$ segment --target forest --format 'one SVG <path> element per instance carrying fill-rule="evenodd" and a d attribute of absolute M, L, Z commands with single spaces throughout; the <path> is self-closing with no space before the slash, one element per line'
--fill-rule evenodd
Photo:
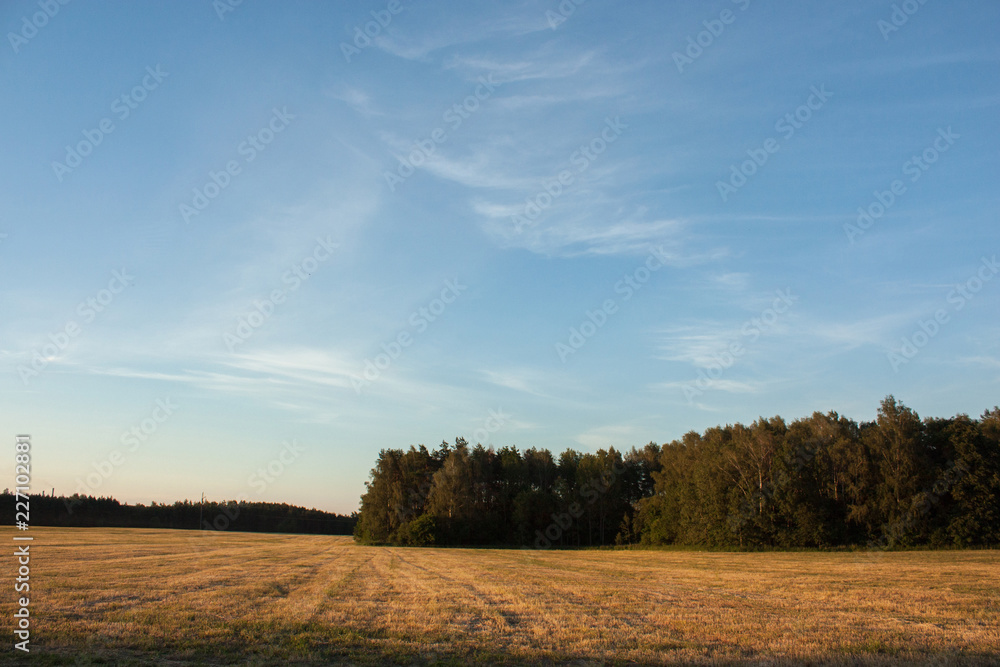
<path fill-rule="evenodd" d="M 74 495 L 70 497 L 34 494 L 29 497 L 31 526 L 152 528 L 262 532 L 351 535 L 357 517 L 340 515 L 286 504 L 242 501 L 207 501 L 203 504 L 186 500 L 169 504 L 153 502 L 149 505 L 139 504 L 124 504 L 114 498 Z M 5 488 L 0 495 L 0 506 L 7 516 L 14 516 L 15 495 Z"/>
<path fill-rule="evenodd" d="M 570 448 L 556 457 L 546 449 L 472 446 L 462 437 L 431 450 L 422 445 L 381 451 L 366 486 L 353 536 L 363 544 L 553 547 L 583 547 L 607 545 L 667 545 L 735 549 L 855 547 L 873 549 L 921 547 L 974 547 L 1000 544 L 1000 409 L 994 407 L 976 420 L 963 414 L 950 418 L 922 418 L 890 395 L 880 403 L 875 421 L 858 423 L 833 411 L 787 422 L 780 416 L 693 432 L 663 446 L 652 443 L 625 452 L 613 448 L 585 454 Z"/>

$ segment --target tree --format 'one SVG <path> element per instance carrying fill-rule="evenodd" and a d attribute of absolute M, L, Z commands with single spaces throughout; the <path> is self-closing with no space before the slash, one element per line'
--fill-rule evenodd
<path fill-rule="evenodd" d="M 569 448 L 556 458 L 546 449 L 472 448 L 461 437 L 430 452 L 422 446 L 381 451 L 361 501 L 355 536 L 362 542 L 408 544 L 519 544 L 540 547 L 638 543 L 646 545 L 672 544 L 727 548 L 863 545 L 873 548 L 914 544 L 967 546 L 1000 544 L 1000 409 L 994 408 L 976 421 L 965 415 L 921 421 L 915 412 L 888 395 L 880 404 L 876 420 L 859 424 L 834 412 L 814 414 L 787 424 L 781 417 L 760 418 L 747 426 L 738 423 L 685 434 L 682 438 L 661 446 L 652 443 L 624 454 L 612 448 L 586 454 Z M 151 519 L 167 526 L 191 509 L 154 506 Z M 292 513 L 270 525 L 301 527 L 305 517 Z"/>
<path fill-rule="evenodd" d="M 375 466 L 370 473 L 370 479 L 366 484 L 366 492 L 362 497 L 358 523 L 355 529 L 355 539 L 365 543 L 384 543 L 389 541 L 390 535 L 403 523 L 399 509 L 404 506 L 404 490 L 400 466 L 401 450 L 382 449 Z"/>
<path fill-rule="evenodd" d="M 466 443 L 462 440 L 450 453 L 438 471 L 434 473 L 432 486 L 428 497 L 427 512 L 437 518 L 441 536 L 448 542 L 467 542 L 473 533 L 471 523 L 475 515 L 476 503 L 473 468 Z"/>
<path fill-rule="evenodd" d="M 866 442 L 878 476 L 875 486 L 873 513 L 882 524 L 882 533 L 891 545 L 906 538 L 906 534 L 911 530 L 905 518 L 910 507 L 913 496 L 933 483 L 933 479 L 928 473 L 932 470 L 925 446 L 923 425 L 915 412 L 898 402 L 890 395 L 881 402 L 875 429 L 868 429 Z"/>

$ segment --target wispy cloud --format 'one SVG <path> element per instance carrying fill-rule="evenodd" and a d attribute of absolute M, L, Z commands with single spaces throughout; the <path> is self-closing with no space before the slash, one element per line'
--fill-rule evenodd
<path fill-rule="evenodd" d="M 441 20 L 437 21 L 429 27 L 425 25 L 413 30 L 398 27 L 400 20 L 385 34 L 379 36 L 373 41 L 376 47 L 394 56 L 408 60 L 421 61 L 427 60 L 436 52 L 460 46 L 472 44 L 493 38 L 510 38 L 550 29 L 544 17 L 540 12 L 537 18 L 509 13 L 503 13 L 472 22 L 458 23 L 458 17 L 451 17 L 450 21 Z"/>
<path fill-rule="evenodd" d="M 267 377 L 287 379 L 302 384 L 311 384 L 345 388 L 350 387 L 350 379 L 356 368 L 356 364 L 339 355 L 327 351 L 307 348 L 284 348 L 249 354 L 234 355 L 233 360 L 225 363 L 232 367 L 260 374 Z"/>
<path fill-rule="evenodd" d="M 717 380 L 712 380 L 707 388 L 712 391 L 718 390 L 723 392 L 735 394 L 754 394 L 759 393 L 764 390 L 765 383 L 760 381 L 741 381 L 721 378 Z M 650 385 L 650 390 L 668 391 L 677 392 L 679 396 L 686 386 L 690 386 L 692 382 L 671 381 L 666 382 L 656 383 Z"/>
<path fill-rule="evenodd" d="M 892 312 L 873 317 L 843 322 L 834 321 L 812 322 L 806 335 L 842 351 L 851 350 L 867 345 L 883 347 L 892 341 L 896 332 L 914 322 L 923 313 L 919 310 L 909 309 L 903 312 Z"/>
<path fill-rule="evenodd" d="M 576 226 L 564 223 L 543 228 L 533 239 L 538 245 L 537 250 L 557 248 L 570 255 L 598 255 L 639 254 L 648 253 L 652 245 L 667 245 L 663 256 L 673 259 L 681 259 L 680 253 L 673 254 L 670 249 L 678 246 L 683 224 L 675 220 L 657 220 L 648 222 L 625 221 L 612 223 L 605 226 Z"/>
<path fill-rule="evenodd" d="M 597 50 L 589 50 L 579 53 L 568 53 L 538 52 L 535 57 L 514 61 L 480 57 L 467 57 L 455 56 L 446 61 L 445 67 L 451 69 L 468 70 L 474 72 L 488 71 L 493 73 L 495 78 L 504 83 L 535 81 L 546 81 L 567 79 L 577 75 L 588 68 L 598 65 L 604 67 L 605 63 L 599 58 Z"/>
<path fill-rule="evenodd" d="M 972 357 L 962 357 L 956 360 L 960 363 L 977 366 L 988 368 L 995 368 L 1000 369 L 1000 359 L 994 357 L 982 356 L 974 356 Z"/>
<path fill-rule="evenodd" d="M 619 451 L 625 450 L 637 444 L 637 428 L 632 425 L 617 424 L 598 427 L 590 429 L 575 436 L 574 440 L 581 445 L 589 449 L 606 449 L 613 447 Z"/>
<path fill-rule="evenodd" d="M 375 108 L 372 98 L 368 93 L 356 88 L 347 87 L 338 92 L 327 92 L 329 97 L 343 102 L 349 106 L 355 111 L 369 117 L 380 116 L 384 116 L 385 112 Z"/>
<path fill-rule="evenodd" d="M 713 276 L 712 281 L 721 287 L 737 291 L 741 291 L 746 289 L 750 277 L 748 273 L 740 272 L 730 272 Z"/>
<path fill-rule="evenodd" d="M 441 150 L 428 159 L 424 168 L 438 177 L 467 187 L 489 189 L 508 189 L 527 190 L 535 184 L 532 180 L 521 175 L 509 173 L 501 165 L 500 160 L 495 159 L 496 148 L 479 147 L 464 158 L 446 157 Z"/>
<path fill-rule="evenodd" d="M 666 328 L 658 333 L 657 353 L 653 357 L 665 361 L 672 361 L 690 364 L 698 368 L 707 368 L 718 364 L 719 355 L 727 350 L 730 344 L 740 337 L 739 327 L 706 321 L 697 324 L 679 325 Z"/>
<path fill-rule="evenodd" d="M 540 388 L 545 381 L 541 372 L 529 369 L 511 369 L 502 371 L 486 370 L 480 372 L 487 382 L 494 385 L 540 397 L 550 396 Z"/>
<path fill-rule="evenodd" d="M 994 50 L 987 50 L 971 51 L 967 50 L 939 53 L 927 53 L 918 57 L 908 56 L 885 56 L 877 58 L 868 58 L 861 62 L 844 63 L 840 68 L 851 73 L 863 72 L 869 76 L 881 76 L 897 74 L 907 71 L 948 67 L 956 65 L 972 65 L 979 64 L 988 65 L 1000 61 L 1000 51 Z"/>

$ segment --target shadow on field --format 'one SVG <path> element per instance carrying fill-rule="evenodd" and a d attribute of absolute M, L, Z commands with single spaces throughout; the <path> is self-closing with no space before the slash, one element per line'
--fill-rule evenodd
<path fill-rule="evenodd" d="M 319 647 L 291 654 L 277 649 L 272 655 L 248 654 L 213 655 L 176 654 L 167 652 L 118 650 L 87 650 L 83 653 L 66 649 L 47 651 L 35 647 L 32 664 L 85 666 L 94 665 L 165 665 L 169 666 L 228 665 L 266 666 L 273 665 L 393 665 L 422 667 L 480 665 L 570 665 L 581 666 L 710 665 L 716 667 L 788 667 L 801 665 L 866 667 L 906 665 L 923 665 L 941 667 L 956 665 L 1000 665 L 1000 654 L 904 654 L 886 655 L 850 652 L 838 655 L 792 658 L 759 654 L 740 658 L 692 654 L 689 649 L 680 652 L 666 651 L 656 658 L 645 660 L 633 660 L 622 657 L 600 660 L 574 655 L 571 651 L 558 655 L 516 655 L 499 652 L 472 650 L 442 650 L 410 653 L 398 651 L 380 651 L 374 646 Z M 13 663 L 9 658 L 1 663 Z"/>

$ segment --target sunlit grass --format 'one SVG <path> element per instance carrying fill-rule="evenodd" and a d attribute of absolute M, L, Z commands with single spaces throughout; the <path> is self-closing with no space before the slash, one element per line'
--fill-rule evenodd
<path fill-rule="evenodd" d="M 430 663 L 594 661 L 600 663 L 796 664 L 806 661 L 834 664 L 997 664 L 1000 660 L 1000 553 L 994 551 L 877 553 L 710 553 L 686 551 L 562 551 L 366 548 L 340 537 L 115 529 L 31 529 L 33 650 L 72 663 L 77 659 L 200 662 Z M 7 619 L 14 612 L 11 595 L 1 603 Z"/>

